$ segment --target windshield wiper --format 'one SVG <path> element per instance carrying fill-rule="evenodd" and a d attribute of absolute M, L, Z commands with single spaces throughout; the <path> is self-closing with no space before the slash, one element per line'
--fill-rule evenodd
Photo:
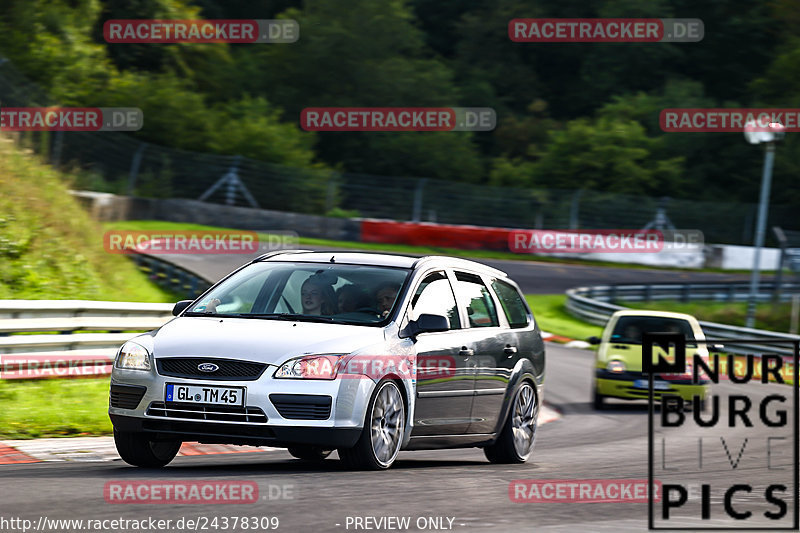
<path fill-rule="evenodd" d="M 223 313 L 207 312 L 197 312 L 187 311 L 181 316 L 202 317 L 238 317 L 238 314 Z"/>
<path fill-rule="evenodd" d="M 284 320 L 314 322 L 320 321 L 327 322 L 333 322 L 335 321 L 334 317 L 314 315 L 307 315 L 291 313 L 240 313 L 232 316 L 240 318 L 260 318 Z"/>

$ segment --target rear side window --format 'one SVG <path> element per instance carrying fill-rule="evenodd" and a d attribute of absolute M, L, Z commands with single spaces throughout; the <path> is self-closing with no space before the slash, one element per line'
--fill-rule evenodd
<path fill-rule="evenodd" d="M 521 328 L 526 327 L 529 323 L 528 312 L 526 306 L 519 293 L 514 287 L 504 282 L 495 279 L 492 282 L 492 286 L 497 296 L 511 328 Z"/>
<path fill-rule="evenodd" d="M 465 307 L 469 321 L 470 327 L 488 327 L 499 326 L 499 322 L 495 305 L 490 293 L 479 276 L 461 272 L 456 272 L 456 292 L 460 300 Z"/>

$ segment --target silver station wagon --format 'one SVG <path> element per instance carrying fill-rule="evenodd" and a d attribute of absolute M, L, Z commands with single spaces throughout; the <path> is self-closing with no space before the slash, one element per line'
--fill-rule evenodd
<path fill-rule="evenodd" d="M 394 463 L 400 450 L 481 447 L 492 463 L 523 463 L 532 453 L 543 392 L 545 354 L 540 332 L 518 286 L 501 271 L 468 260 L 434 256 L 420 258 L 389 254 L 297 251 L 267 253 L 229 274 L 196 300 L 178 302 L 172 310 L 176 317 L 157 330 L 135 337 L 118 350 L 111 378 L 109 410 L 117 451 L 128 464 L 145 467 L 163 467 L 175 457 L 182 441 L 286 447 L 295 458 L 321 461 L 335 450 L 350 469 L 387 469 Z"/>

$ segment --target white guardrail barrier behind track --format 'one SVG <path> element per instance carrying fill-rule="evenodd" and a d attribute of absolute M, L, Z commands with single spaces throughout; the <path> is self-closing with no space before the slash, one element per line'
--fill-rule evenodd
<path fill-rule="evenodd" d="M 746 301 L 749 287 L 747 282 L 727 283 L 698 283 L 630 285 L 608 285 L 572 288 L 567 291 L 566 309 L 569 313 L 577 318 L 603 327 L 614 312 L 627 308 L 612 302 L 638 301 L 643 302 L 655 300 L 739 302 Z M 702 321 L 700 323 L 707 339 L 724 340 L 725 351 L 737 354 L 764 352 L 764 345 L 736 342 L 737 339 L 759 340 L 800 340 L 800 336 L 789 334 Z M 764 282 L 759 286 L 758 301 L 766 302 L 776 298 L 782 301 L 789 300 L 793 294 L 800 292 L 800 286 L 795 283 L 783 283 L 780 293 L 776 292 L 773 282 Z M 793 350 L 790 344 L 783 343 L 770 346 L 770 352 L 785 355 L 792 355 Z"/>
<path fill-rule="evenodd" d="M 173 303 L 140 303 L 72 300 L 0 300 L 0 379 L 30 379 L 62 377 L 108 375 L 117 349 L 126 341 L 142 332 L 158 328 L 170 319 Z"/>

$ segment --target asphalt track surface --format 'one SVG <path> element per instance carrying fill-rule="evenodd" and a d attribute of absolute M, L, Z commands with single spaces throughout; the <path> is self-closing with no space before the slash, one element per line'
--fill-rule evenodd
<path fill-rule="evenodd" d="M 180 457 L 163 470 L 151 470 L 132 468 L 119 461 L 100 463 L 59 462 L 0 466 L 0 518 L 24 518 L 37 524 L 40 517 L 68 519 L 140 519 L 150 517 L 170 520 L 242 516 L 279 517 L 279 531 L 369 531 L 353 527 L 356 517 L 410 517 L 410 527 L 399 531 L 427 531 L 417 527 L 417 520 L 432 517 L 451 517 L 454 531 L 516 531 L 615 532 L 647 530 L 647 503 L 513 503 L 509 496 L 509 484 L 519 479 L 648 479 L 648 411 L 645 402 L 616 402 L 604 411 L 594 411 L 589 404 L 592 352 L 547 344 L 546 403 L 562 411 L 562 419 L 540 427 L 532 460 L 523 465 L 491 465 L 477 449 L 402 452 L 391 470 L 380 472 L 351 472 L 343 469 L 335 454 L 318 467 L 295 460 L 284 450 L 209 456 Z M 760 520 L 757 525 L 775 527 L 779 524 L 766 522 L 760 513 L 777 508 L 763 501 L 763 487 L 771 483 L 786 482 L 789 517 L 793 516 L 792 440 L 773 441 L 771 453 L 773 471 L 766 468 L 766 436 L 791 436 L 785 429 L 744 428 L 741 424 L 734 428 L 720 427 L 701 431 L 692 425 L 668 429 L 656 435 L 655 478 L 668 482 L 703 482 L 712 485 L 711 520 L 701 523 L 696 495 L 680 512 L 689 515 L 682 526 L 743 527 L 725 518 L 720 496 L 724 488 L 735 483 L 750 483 L 756 488 L 751 496 L 739 493 L 733 501 L 739 511 L 751 510 Z M 103 497 L 105 482 L 135 480 L 252 480 L 259 485 L 260 501 L 250 504 L 186 505 L 108 504 Z M 780 385 L 744 385 L 756 408 L 759 399 L 776 391 L 791 395 L 791 387 Z M 722 381 L 713 391 L 724 396 L 742 388 Z M 704 436 L 702 471 L 697 469 L 698 445 L 696 436 Z M 291 499 L 269 499 L 270 487 L 273 493 L 289 487 Z M 667 439 L 663 465 L 659 438 Z M 718 438 L 723 437 L 730 452 L 726 454 Z M 744 437 L 749 439 L 739 458 Z M 730 467 L 739 457 L 736 470 Z"/>
<path fill-rule="evenodd" d="M 528 294 L 560 294 L 572 287 L 616 283 L 638 284 L 643 283 L 668 283 L 744 281 L 750 278 L 746 275 L 710 272 L 696 272 L 684 270 L 629 268 L 601 266 L 594 266 L 590 264 L 563 264 L 559 263 L 515 260 L 474 259 L 474 260 L 504 271 L 519 284 L 523 291 Z M 166 254 L 161 257 L 213 281 L 217 281 L 229 272 L 268 250 L 265 248 L 258 254 Z M 341 248 L 315 248 L 319 250 L 344 250 Z M 762 280 L 770 279 L 770 275 L 762 275 Z M 354 252 L 359 251 L 351 249 L 346 251 Z"/>

